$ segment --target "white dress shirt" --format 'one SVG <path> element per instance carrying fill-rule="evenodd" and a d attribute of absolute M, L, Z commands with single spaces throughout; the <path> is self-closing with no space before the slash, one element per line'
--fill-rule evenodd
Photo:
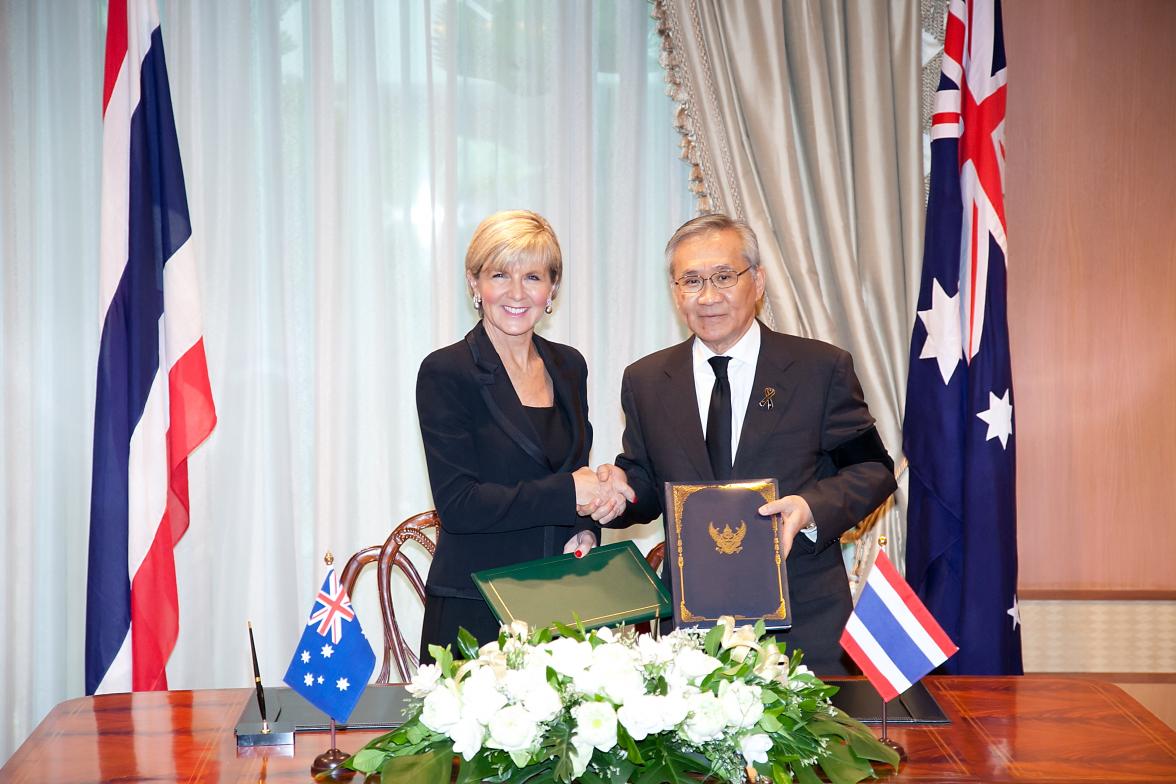
<path fill-rule="evenodd" d="M 761 327 L 756 319 L 744 335 L 723 356 L 731 357 L 728 367 L 732 414 L 732 437 L 731 452 L 733 464 L 737 454 L 741 432 L 752 391 L 761 343 Z M 693 369 L 700 420 L 705 438 L 711 398 L 716 374 L 708 361 L 711 357 L 719 356 L 696 337 L 693 344 Z M 811 541 L 816 541 L 817 531 L 815 524 L 800 530 Z"/>
<path fill-rule="evenodd" d="M 747 332 L 723 356 L 731 357 L 727 370 L 731 395 L 732 422 L 731 435 L 731 453 L 733 463 L 737 453 L 742 428 L 751 394 L 761 343 L 760 324 L 754 320 Z M 696 338 L 693 344 L 693 368 L 699 413 L 705 439 L 711 397 L 716 375 L 708 360 L 717 355 L 700 340 Z"/>

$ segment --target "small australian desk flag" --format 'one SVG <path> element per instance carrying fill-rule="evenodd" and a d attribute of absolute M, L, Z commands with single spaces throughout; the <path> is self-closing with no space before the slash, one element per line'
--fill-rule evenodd
<path fill-rule="evenodd" d="M 345 723 L 356 705 L 375 667 L 375 655 L 363 632 L 349 596 L 340 583 L 334 569 L 330 568 L 312 607 L 308 621 L 284 678 L 286 684 L 337 722 Z"/>

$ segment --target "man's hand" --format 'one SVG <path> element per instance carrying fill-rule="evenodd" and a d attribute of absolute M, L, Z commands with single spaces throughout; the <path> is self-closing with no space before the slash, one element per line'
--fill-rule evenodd
<path fill-rule="evenodd" d="M 575 553 L 577 558 L 582 557 L 588 553 L 597 543 L 595 535 L 592 531 L 581 531 L 574 535 L 568 540 L 563 549 L 563 554 Z"/>
<path fill-rule="evenodd" d="M 624 471 L 611 464 L 602 464 L 592 474 L 595 484 L 588 493 L 589 482 L 584 482 L 586 492 L 584 496 L 580 493 L 582 472 L 590 472 L 587 468 L 578 469 L 574 474 L 577 481 L 577 513 L 583 516 L 590 516 L 601 525 L 606 525 L 623 513 L 628 503 L 634 501 L 636 497 L 628 483 Z"/>
<path fill-rule="evenodd" d="M 794 539 L 801 530 L 814 522 L 813 516 L 807 501 L 799 495 L 790 495 L 763 505 L 757 510 L 760 515 L 765 517 L 777 514 L 782 515 L 781 535 L 784 558 L 789 554 Z"/>

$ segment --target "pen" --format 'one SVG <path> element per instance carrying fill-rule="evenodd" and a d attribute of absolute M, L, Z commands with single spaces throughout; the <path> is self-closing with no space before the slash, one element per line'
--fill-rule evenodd
<path fill-rule="evenodd" d="M 264 694 L 256 652 L 251 621 L 247 621 L 250 643 L 254 676 L 259 710 L 262 727 L 262 734 L 270 734 L 270 729 L 266 715 L 266 710 Z"/>

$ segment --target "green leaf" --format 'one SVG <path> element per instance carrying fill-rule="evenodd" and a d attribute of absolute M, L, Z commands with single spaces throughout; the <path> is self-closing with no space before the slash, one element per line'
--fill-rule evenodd
<path fill-rule="evenodd" d="M 359 752 L 349 761 L 350 767 L 364 773 L 372 773 L 379 769 L 383 763 L 386 756 L 385 752 L 373 749 L 364 749 Z"/>
<path fill-rule="evenodd" d="M 780 731 L 783 727 L 779 720 L 770 714 L 765 712 L 758 722 L 758 726 L 767 733 L 775 733 Z"/>
<path fill-rule="evenodd" d="M 900 758 L 896 751 L 879 740 L 870 729 L 853 719 L 849 719 L 854 725 L 847 725 L 849 745 L 854 754 L 865 759 L 882 762 L 896 769 L 899 767 Z"/>
<path fill-rule="evenodd" d="M 873 777 L 872 766 L 866 761 L 856 757 L 852 754 L 848 745 L 837 742 L 831 742 L 828 748 L 829 754 L 821 758 L 818 763 L 832 784 L 855 784 L 866 778 Z"/>
<path fill-rule="evenodd" d="M 479 643 L 475 637 L 467 630 L 463 627 L 459 627 L 457 635 L 457 647 L 464 659 L 471 660 L 478 658 Z"/>
<path fill-rule="evenodd" d="M 444 746 L 423 754 L 389 758 L 380 769 L 381 780 L 401 784 L 448 784 L 451 778 L 453 753 L 452 744 Z"/>
<path fill-rule="evenodd" d="M 426 736 L 430 734 L 429 730 L 419 723 L 412 723 L 405 728 L 405 739 L 408 744 L 416 744 L 423 740 Z"/>
<path fill-rule="evenodd" d="M 646 764 L 637 744 L 624 728 L 624 727 L 618 724 L 618 744 L 623 746 L 627 753 L 629 758 L 636 766 L 641 766 Z"/>
<path fill-rule="evenodd" d="M 719 650 L 724 632 L 724 626 L 715 626 L 705 635 L 703 646 L 707 654 L 711 656 L 715 656 Z"/>
<path fill-rule="evenodd" d="M 697 784 L 696 780 L 687 774 L 672 757 L 666 756 L 657 764 L 646 767 L 640 775 L 634 780 L 635 784 Z"/>
<path fill-rule="evenodd" d="M 761 640 L 765 637 L 766 627 L 764 621 L 761 619 L 754 624 L 754 631 L 757 640 Z"/>
<path fill-rule="evenodd" d="M 613 763 L 613 765 L 616 769 L 610 779 L 608 784 L 628 784 L 637 768 L 630 760 L 621 760 Z"/>
<path fill-rule="evenodd" d="M 821 784 L 821 780 L 812 767 L 797 765 L 792 767 L 792 771 L 795 773 L 798 784 Z"/>
<path fill-rule="evenodd" d="M 454 784 L 478 784 L 491 776 L 495 770 L 489 759 L 483 754 L 477 754 L 471 761 L 459 756 L 460 764 Z"/>
<path fill-rule="evenodd" d="M 439 669 L 444 677 L 453 677 L 454 670 L 452 653 L 449 646 L 442 647 L 431 643 L 429 646 L 429 651 Z"/>
<path fill-rule="evenodd" d="M 609 780 L 598 774 L 590 769 L 586 769 L 577 780 L 581 784 L 610 784 Z M 560 780 L 557 773 L 557 781 Z"/>
<path fill-rule="evenodd" d="M 584 635 L 580 629 L 561 622 L 555 622 L 553 626 L 555 630 L 560 636 L 579 641 L 584 641 Z"/>
<path fill-rule="evenodd" d="M 771 774 L 773 782 L 790 782 L 793 780 L 793 776 L 789 768 L 777 764 L 773 764 Z"/>

